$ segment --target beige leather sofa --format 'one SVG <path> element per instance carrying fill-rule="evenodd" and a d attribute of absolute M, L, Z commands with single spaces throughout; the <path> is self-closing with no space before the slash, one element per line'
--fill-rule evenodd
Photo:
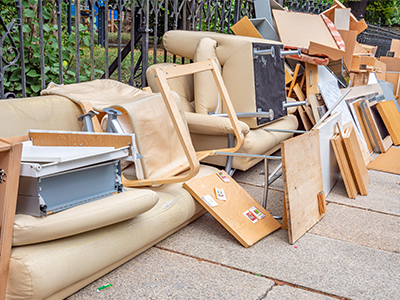
<path fill-rule="evenodd" d="M 284 67 L 282 59 L 277 55 L 283 46 L 279 42 L 261 39 L 208 32 L 175 30 L 166 32 L 163 37 L 164 46 L 170 53 L 182 56 L 197 62 L 209 59 L 216 59 L 222 69 L 221 73 L 236 113 L 255 113 L 260 109 L 264 112 L 273 107 L 275 116 L 272 122 L 265 118 L 239 118 L 241 128 L 245 135 L 244 146 L 237 152 L 264 155 L 269 155 L 279 149 L 281 141 L 292 137 L 292 133 L 272 132 L 265 132 L 263 128 L 284 129 L 296 130 L 298 126 L 297 118 L 293 114 L 297 108 L 291 108 L 286 112 L 281 109 L 283 101 L 295 101 L 286 97 Z M 181 98 L 192 139 L 196 151 L 224 148 L 229 144 L 227 134 L 233 133 L 228 119 L 209 114 L 226 112 L 218 99 L 218 91 L 210 71 L 169 80 L 169 85 Z M 233 157 L 233 167 L 244 171 L 256 164 L 260 159 L 249 157 Z M 174 64 L 165 63 L 151 66 L 147 72 L 148 84 L 154 92 L 159 91 L 154 75 L 154 69 L 158 67 L 168 67 Z M 253 49 L 270 49 L 272 46 L 276 51 L 275 58 L 265 56 L 254 59 Z M 222 156 L 211 156 L 203 161 L 224 167 L 227 159 Z"/>
<path fill-rule="evenodd" d="M 13 241 L 6 295 L 6 299 L 63 299 L 142 252 L 203 214 L 204 210 L 178 182 L 155 188 L 128 189 L 126 192 L 73 208 L 41 218 L 18 214 L 15 218 Z M 52 95 L 29 98 L 6 100 L 0 101 L 1 138 L 25 135 L 28 129 L 39 129 L 80 131 L 83 125 L 76 120 L 82 113 L 77 105 L 65 97 Z M 202 166 L 197 177 L 215 172 L 216 168 Z"/>

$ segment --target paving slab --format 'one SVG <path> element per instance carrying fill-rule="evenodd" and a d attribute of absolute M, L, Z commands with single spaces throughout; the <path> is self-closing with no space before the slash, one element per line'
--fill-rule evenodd
<path fill-rule="evenodd" d="M 263 298 L 268 290 L 274 285 L 273 281 L 255 275 L 210 263 L 167 251 L 158 249 L 153 247 L 69 297 L 68 300 L 79 299 L 178 299 L 184 300 L 189 299 L 249 299 L 253 300 Z M 96 288 L 109 283 L 114 285 L 110 288 L 97 293 Z"/>
<path fill-rule="evenodd" d="M 369 173 L 370 177 L 369 182 L 368 195 L 364 196 L 358 195 L 355 200 L 348 198 L 345 189 L 342 179 L 340 179 L 327 197 L 327 201 L 339 203 L 386 213 L 400 216 L 400 175 L 393 174 L 370 170 Z"/>
<path fill-rule="evenodd" d="M 400 255 L 395 253 L 375 249 L 312 234 L 305 234 L 296 244 L 297 248 L 288 243 L 287 231 L 280 230 L 268 236 L 249 248 L 243 248 L 211 215 L 207 214 L 158 244 L 160 247 L 230 266 L 238 269 L 260 274 L 264 276 L 337 296 L 355 299 L 398 299 L 400 292 Z"/>
<path fill-rule="evenodd" d="M 267 211 L 270 211 L 272 215 L 277 216 L 282 216 L 283 208 L 283 200 L 284 196 L 283 192 L 278 191 L 271 189 L 268 191 L 267 204 Z M 262 205 L 264 192 L 264 188 L 259 186 L 250 185 L 250 184 L 239 183 L 239 185 L 245 189 L 258 203 Z"/>
<path fill-rule="evenodd" d="M 399 233 L 400 223 L 400 217 L 364 210 L 357 208 L 353 208 L 333 203 L 327 204 L 327 212 L 324 218 L 308 232 L 311 233 L 356 244 L 360 245 L 393 252 L 400 253 L 400 237 Z"/>
<path fill-rule="evenodd" d="M 276 284 L 268 293 L 264 299 L 267 300 L 323 300 L 332 300 L 336 298 L 325 295 L 296 288 L 286 285 L 281 286 Z"/>

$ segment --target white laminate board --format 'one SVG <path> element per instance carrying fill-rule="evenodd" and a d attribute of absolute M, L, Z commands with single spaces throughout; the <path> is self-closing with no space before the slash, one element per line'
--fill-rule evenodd
<path fill-rule="evenodd" d="M 116 149 L 113 147 L 60 147 L 38 146 L 33 146 L 32 142 L 28 141 L 23 143 L 22 156 L 21 161 L 30 162 L 62 162 L 79 159 L 90 156 L 106 153 Z"/>
<path fill-rule="evenodd" d="M 340 172 L 338 164 L 331 143 L 331 139 L 337 131 L 336 123 L 340 120 L 341 116 L 340 112 L 335 113 L 313 129 L 319 131 L 320 148 L 321 159 L 321 163 L 323 182 L 323 188 L 326 196 L 328 195 L 339 178 Z"/>

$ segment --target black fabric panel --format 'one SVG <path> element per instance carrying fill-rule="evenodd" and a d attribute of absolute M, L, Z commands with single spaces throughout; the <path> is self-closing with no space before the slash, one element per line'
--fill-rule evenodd
<path fill-rule="evenodd" d="M 284 62 L 284 58 L 280 58 L 280 53 L 283 49 L 283 46 L 277 45 L 273 45 L 262 43 L 253 43 L 253 49 L 262 50 L 270 49 L 271 47 L 275 47 L 275 55 L 274 59 L 271 55 L 258 56 L 254 61 L 254 75 L 256 102 L 256 106 L 257 110 L 267 111 L 271 108 L 274 112 L 274 120 L 275 120 L 287 115 L 287 111 L 282 108 L 282 103 L 286 101 L 285 71 Z M 257 119 L 257 125 L 259 126 L 271 122 L 268 118 Z"/>

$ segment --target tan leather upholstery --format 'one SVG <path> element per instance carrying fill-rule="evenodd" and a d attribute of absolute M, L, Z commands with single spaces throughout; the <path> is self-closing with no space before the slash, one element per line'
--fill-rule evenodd
<path fill-rule="evenodd" d="M 11 254 L 6 295 L 6 300 L 35 299 L 63 299 L 137 255 L 190 222 L 202 215 L 205 211 L 179 183 L 148 189 L 128 189 L 129 191 L 42 218 L 17 215 L 15 223 L 14 243 Z M 0 128 L 0 137 L 25 135 L 28 129 L 68 130 L 77 131 L 82 130 L 82 124 L 76 120 L 82 113 L 81 109 L 74 103 L 65 97 L 51 95 L 21 99 L 0 100 L 0 119 L 8 124 Z M 217 171 L 214 167 L 201 166 L 198 176 L 204 176 Z M 122 87 L 109 81 L 110 90 L 117 91 Z M 127 93 L 125 105 L 129 106 L 128 102 L 134 100 L 131 93 Z M 114 104 L 118 97 L 112 94 L 108 104 Z M 149 97 L 149 93 L 140 92 L 137 97 Z M 91 96 L 95 101 L 96 88 L 92 87 Z M 95 103 L 96 108 L 104 107 L 102 103 Z M 84 88 L 78 84 L 72 90 Z"/>
<path fill-rule="evenodd" d="M 165 32 L 163 39 L 164 45 L 169 52 L 198 61 L 216 57 L 222 66 L 222 76 L 236 112 L 256 112 L 255 97 L 253 59 L 253 48 L 252 43 L 266 43 L 276 45 L 282 44 L 274 41 L 208 32 L 177 31 Z M 234 133 L 227 119 L 209 115 L 210 112 L 215 112 L 218 102 L 218 92 L 214 90 L 215 85 L 212 75 L 208 71 L 196 75 L 201 75 L 194 79 L 192 87 L 191 80 L 180 81 L 178 86 L 175 82 L 169 81 L 172 90 L 176 91 L 182 98 L 195 98 L 195 111 L 185 109 L 186 117 L 194 146 L 197 151 L 223 148 L 228 145 L 226 133 Z M 287 116 L 263 126 L 258 126 L 256 118 L 241 118 L 239 123 L 245 136 L 244 144 L 238 152 L 264 155 L 268 155 L 280 148 L 280 142 L 291 137 L 291 133 L 266 132 L 262 128 L 297 129 L 298 125 L 297 118 L 291 114 L 295 112 L 297 108 L 289 108 Z M 234 156 L 233 167 L 242 170 L 246 170 L 261 160 Z M 147 75 L 149 86 L 154 90 L 158 90 L 152 77 L 154 69 L 161 66 L 157 64 L 148 68 Z M 214 156 L 203 160 L 206 162 L 224 166 L 226 162 L 226 157 L 220 156 Z M 194 90 L 193 97 L 187 94 Z M 162 66 L 172 66 L 173 64 L 162 64 Z M 289 97 L 286 101 L 292 101 Z M 224 113 L 224 108 L 220 108 Z"/>

